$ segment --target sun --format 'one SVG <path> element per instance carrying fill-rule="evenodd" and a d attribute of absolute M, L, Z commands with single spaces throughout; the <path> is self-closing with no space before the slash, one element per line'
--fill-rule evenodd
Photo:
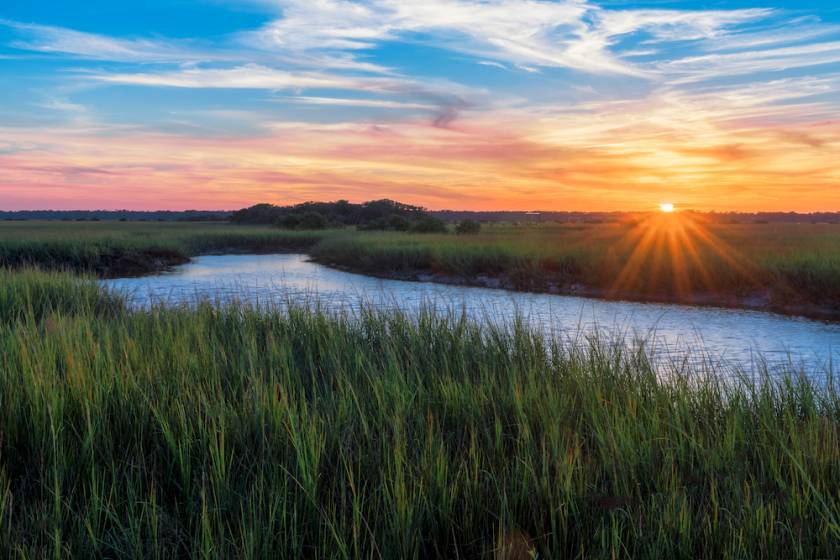
<path fill-rule="evenodd" d="M 660 203 L 659 206 L 660 210 L 665 213 L 670 213 L 674 212 L 675 208 L 674 204 L 672 203 Z"/>

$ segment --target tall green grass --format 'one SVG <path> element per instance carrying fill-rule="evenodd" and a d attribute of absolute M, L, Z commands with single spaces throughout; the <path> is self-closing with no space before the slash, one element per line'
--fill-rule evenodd
<path fill-rule="evenodd" d="M 47 269 L 80 271 L 101 276 L 141 275 L 186 262 L 194 255 L 223 252 L 231 253 L 238 252 L 256 253 L 278 251 L 304 251 L 332 232 L 286 232 L 267 227 L 234 226 L 227 224 L 136 223 L 97 223 L 26 222 L 20 223 L 0 224 L 0 266 L 16 268 L 36 266 Z"/>
<path fill-rule="evenodd" d="M 92 281 L 70 275 L 54 272 L 45 272 L 33 269 L 18 271 L 0 269 L 0 322 L 11 326 L 21 322 L 39 321 L 54 314 L 69 315 L 84 315 L 95 318 L 108 314 L 115 314 L 124 310 L 124 302 L 121 297 L 105 290 Z"/>
<path fill-rule="evenodd" d="M 795 375 L 773 382 L 727 384 L 712 371 L 681 372 L 663 383 L 645 354 L 614 343 L 575 347 L 550 343 L 519 326 L 499 328 L 429 311 L 415 318 L 369 310 L 354 316 L 329 315 L 309 307 L 284 311 L 237 306 L 97 312 L 94 283 L 66 275 L 30 273 L 5 275 L 0 290 L 0 557 L 218 558 L 490 558 L 505 545 L 530 548 L 542 558 L 659 558 L 832 557 L 840 538 L 840 400 L 830 384 L 817 386 Z"/>

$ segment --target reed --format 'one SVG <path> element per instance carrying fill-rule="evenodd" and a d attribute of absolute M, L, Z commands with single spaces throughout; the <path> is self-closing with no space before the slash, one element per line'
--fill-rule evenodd
<path fill-rule="evenodd" d="M 248 253 L 304 251 L 332 232 L 287 232 L 268 227 L 235 226 L 228 224 L 161 223 L 117 222 L 80 223 L 45 222 L 11 222 L 0 225 L 0 266 L 15 268 L 36 266 L 41 268 L 82 272 L 106 277 L 142 275 L 187 262 L 191 256 L 210 253 Z"/>
<path fill-rule="evenodd" d="M 343 235 L 329 236 L 308 250 L 317 261 L 357 271 L 383 275 L 417 272 L 447 277 L 451 281 L 482 284 L 488 278 L 509 289 L 537 291 L 580 292 L 598 296 L 634 299 L 736 305 L 748 300 L 765 302 L 768 307 L 810 305 L 813 311 L 840 312 L 840 226 L 824 224 L 690 224 L 654 222 L 650 223 L 558 224 L 485 227 L 479 235 L 465 236 L 393 234 Z"/>

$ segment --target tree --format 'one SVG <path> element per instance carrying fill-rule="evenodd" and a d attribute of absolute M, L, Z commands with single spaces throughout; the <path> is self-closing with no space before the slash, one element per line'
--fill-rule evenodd
<path fill-rule="evenodd" d="M 308 212 L 301 217 L 299 227 L 300 229 L 315 230 L 325 229 L 327 227 L 328 221 L 325 216 L 317 212 Z"/>
<path fill-rule="evenodd" d="M 481 229 L 481 225 L 478 221 L 466 219 L 459 222 L 455 229 L 456 234 L 467 235 L 471 235 L 478 234 Z"/>
<path fill-rule="evenodd" d="M 282 209 L 274 205 L 263 203 L 234 212 L 230 219 L 233 223 L 262 224 L 269 224 L 274 223 L 282 217 Z"/>

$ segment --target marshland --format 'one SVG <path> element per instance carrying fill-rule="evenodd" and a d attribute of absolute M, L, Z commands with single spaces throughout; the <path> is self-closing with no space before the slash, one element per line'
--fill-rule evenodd
<path fill-rule="evenodd" d="M 106 0 L 0 1 L 0 559 L 590 560 L 840 559 L 840 144 L 840 2 L 823 0 L 155 0 L 130 3 Z"/>
<path fill-rule="evenodd" d="M 392 278 L 497 287 L 513 290 L 583 295 L 593 297 L 766 309 L 793 314 L 833 318 L 840 314 L 840 223 L 757 223 L 735 224 L 713 222 L 702 215 L 654 213 L 601 223 L 572 222 L 568 223 L 486 224 L 474 235 L 459 235 L 449 231 L 421 234 L 404 231 L 362 231 L 338 223 L 316 230 L 282 229 L 272 225 L 213 223 L 144 222 L 0 222 L 0 266 L 19 267 L 28 265 L 55 270 L 75 270 L 110 277 L 145 275 L 188 262 L 190 257 L 203 254 L 259 253 L 304 253 L 317 262 L 355 272 Z"/>
<path fill-rule="evenodd" d="M 338 310 L 312 300 L 276 305 L 270 302 L 197 300 L 139 305 L 104 278 L 174 271 L 198 254 L 305 253 L 318 262 L 375 275 L 467 283 L 470 278 L 522 290 L 612 289 L 624 270 L 627 297 L 676 300 L 691 293 L 745 296 L 831 307 L 840 234 L 835 225 L 702 225 L 703 236 L 677 234 L 655 216 L 652 223 L 486 225 L 475 235 L 366 232 L 348 228 L 298 230 L 220 223 L 21 222 L 0 224 L 0 465 L 0 552 L 7 557 L 236 557 L 415 558 L 426 557 L 680 557 L 831 557 L 840 538 L 840 405 L 830 360 L 817 373 L 792 362 L 782 370 L 725 368 L 714 361 L 660 364 L 654 350 L 637 341 L 606 336 L 548 337 L 523 318 L 493 322 L 455 307 L 422 306 L 411 311 L 362 305 Z M 686 257 L 680 270 L 668 251 L 673 239 L 692 242 L 699 260 Z M 633 246 L 649 243 L 651 254 L 640 257 Z"/>

